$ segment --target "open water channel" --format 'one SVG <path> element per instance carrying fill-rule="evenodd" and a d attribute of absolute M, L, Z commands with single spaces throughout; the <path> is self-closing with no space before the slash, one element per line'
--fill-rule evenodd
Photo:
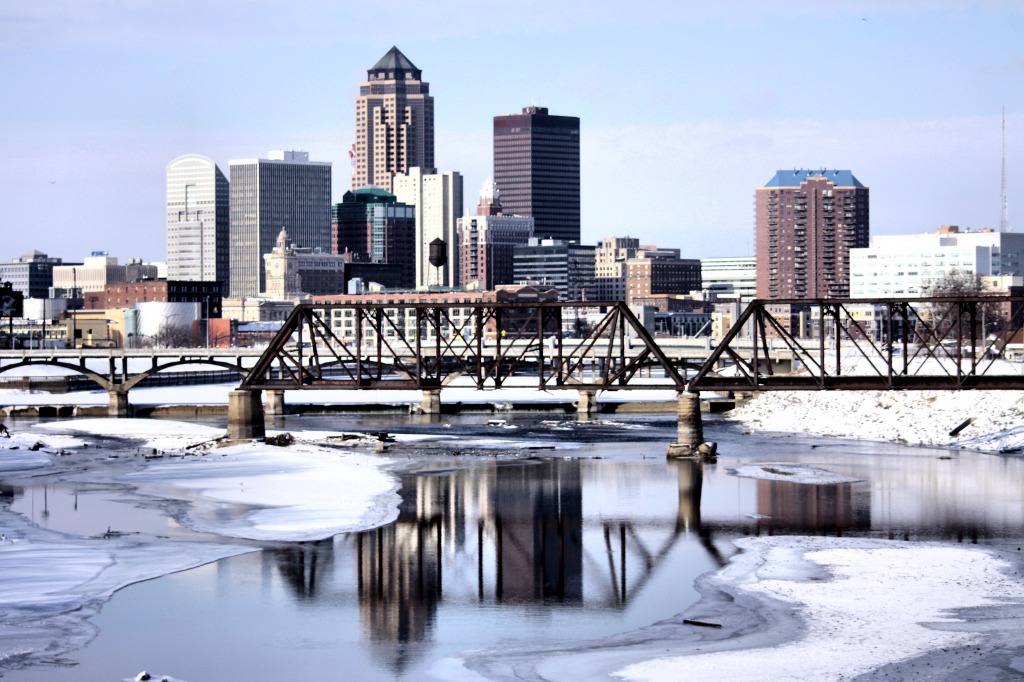
<path fill-rule="evenodd" d="M 898 539 L 1001 544 L 1024 536 L 1024 508 L 1018 484 L 1024 479 L 1024 458 L 866 442 L 745 433 L 726 421 L 706 422 L 705 437 L 719 443 L 719 461 L 707 464 L 665 460 L 665 446 L 674 437 L 675 421 L 667 416 L 618 417 L 586 423 L 537 415 L 511 414 L 506 428 L 489 426 L 485 415 L 464 415 L 433 423 L 394 416 L 289 417 L 284 428 L 444 434 L 444 443 L 390 446 L 386 456 L 397 460 L 402 502 L 398 519 L 385 527 L 308 543 L 248 543 L 253 551 L 121 589 L 91 620 L 94 636 L 83 646 L 57 656 L 35 655 L 0 673 L 9 680 L 122 680 L 144 669 L 188 681 L 318 679 L 409 680 L 450 676 L 461 651 L 595 639 L 642 627 L 677 614 L 698 600 L 693 579 L 722 566 L 736 550 L 730 541 L 743 535 L 773 534 L 857 535 Z M 135 496 L 128 486 L 83 482 L 82 477 L 32 471 L 9 475 L 0 481 L 0 514 L 19 514 L 37 526 L 76 537 L 100 536 L 108 529 L 150 535 L 155 542 L 205 538 L 175 523 L 181 507 Z M 860 480 L 851 484 L 813 485 L 739 477 L 731 469 L 753 461 L 807 464 Z M 132 453 L 135 443 L 104 438 L 95 445 L 107 453 Z"/>

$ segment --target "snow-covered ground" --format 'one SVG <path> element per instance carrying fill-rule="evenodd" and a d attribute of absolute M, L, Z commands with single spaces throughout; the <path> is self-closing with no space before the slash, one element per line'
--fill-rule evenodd
<path fill-rule="evenodd" d="M 727 415 L 751 430 L 812 433 L 828 436 L 902 442 L 911 444 L 961 447 L 990 452 L 1005 452 L 1024 447 L 1024 391 L 910 391 L 904 392 L 786 391 L 759 393 L 747 403 Z M 949 433 L 968 420 L 972 421 L 953 437 Z"/>
<path fill-rule="evenodd" d="M 917 445 L 962 447 L 989 452 L 1007 452 L 1024 448 L 1024 390 L 963 390 L 959 391 L 769 391 L 758 393 L 747 403 L 726 415 L 751 430 L 806 433 L 837 437 L 900 442 Z M 914 375 L 955 374 L 955 366 L 931 359 L 915 361 L 909 372 Z M 848 374 L 872 374 L 880 370 L 868 360 L 856 353 L 843 358 L 843 373 Z M 989 373 L 1007 377 L 1024 371 L 1024 365 L 998 360 L 988 369 Z"/>
<path fill-rule="evenodd" d="M 958 611 L 976 607 L 1015 604 L 1017 618 L 1024 614 L 1024 586 L 1018 573 L 1010 575 L 1011 565 L 988 552 L 969 548 L 924 544 L 830 538 L 783 537 L 777 538 L 747 538 L 736 542 L 744 551 L 714 578 L 723 589 L 761 601 L 761 608 L 774 611 L 769 619 L 798 618 L 801 635 L 792 641 L 753 649 L 716 650 L 716 646 L 702 647 L 685 656 L 666 656 L 626 666 L 613 674 L 626 680 L 678 680 L 683 670 L 688 679 L 770 680 L 814 680 L 847 679 L 934 651 L 965 650 L 969 646 L 1003 644 L 1013 639 L 1011 622 L 961 615 Z M 913 678 L 932 679 L 935 672 L 923 661 Z M 1024 675 L 1024 661 L 1019 661 L 1015 669 Z M 945 675 L 961 673 L 938 668 Z"/>

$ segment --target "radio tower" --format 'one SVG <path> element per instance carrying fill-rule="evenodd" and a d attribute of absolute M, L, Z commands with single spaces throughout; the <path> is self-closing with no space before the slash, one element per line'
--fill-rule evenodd
<path fill-rule="evenodd" d="M 1008 215 L 1008 209 L 1006 189 L 1006 158 L 1005 135 L 1005 105 L 1002 108 L 1002 155 L 1001 178 L 1001 209 L 1000 232 L 1011 232 Z"/>

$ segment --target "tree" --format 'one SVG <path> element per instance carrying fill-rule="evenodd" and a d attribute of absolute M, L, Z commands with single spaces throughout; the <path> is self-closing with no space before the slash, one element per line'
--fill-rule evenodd
<path fill-rule="evenodd" d="M 932 302 L 927 309 L 935 334 L 941 338 L 950 338 L 955 326 L 961 330 L 961 338 L 971 336 L 971 307 L 962 306 L 958 300 Z M 952 270 L 936 280 L 928 290 L 925 296 L 956 299 L 985 297 L 992 294 L 984 289 L 980 276 L 971 272 Z M 1002 330 L 1007 325 L 1006 312 L 1000 304 L 995 302 L 981 302 L 974 308 L 973 325 L 978 338 L 983 338 L 989 333 Z"/>
<path fill-rule="evenodd" d="M 169 322 L 164 322 L 153 337 L 154 346 L 166 348 L 176 348 L 195 347 L 201 345 L 191 326 L 175 325 Z"/>

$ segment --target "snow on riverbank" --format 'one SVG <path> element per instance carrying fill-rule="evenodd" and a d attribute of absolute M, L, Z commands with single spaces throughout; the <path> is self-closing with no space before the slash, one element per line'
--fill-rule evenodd
<path fill-rule="evenodd" d="M 993 452 L 1008 451 L 1024 447 L 1024 391 L 910 391 L 902 392 L 854 391 L 780 391 L 761 393 L 726 416 L 752 430 L 810 433 L 829 436 L 900 442 L 923 445 L 948 445 Z M 969 418 L 973 421 L 955 436 L 948 435 Z"/>
<path fill-rule="evenodd" d="M 269 541 L 307 541 L 327 538 L 339 533 L 378 527 L 396 518 L 399 501 L 397 478 L 383 470 L 393 462 L 385 458 L 320 446 L 331 434 L 320 431 L 308 434 L 299 433 L 296 443 L 288 447 L 252 443 L 212 449 L 195 449 L 191 455 L 148 463 L 143 470 L 124 474 L 116 480 L 134 486 L 140 494 L 162 499 L 187 501 L 189 509 L 181 521 L 193 529 L 234 538 Z M 147 448 L 177 451 L 224 436 L 223 429 L 167 420 L 100 418 L 38 424 L 44 430 L 70 430 L 76 433 L 136 438 Z"/>
<path fill-rule="evenodd" d="M 1024 616 L 1024 586 L 1020 579 L 1020 558 L 973 547 L 847 538 L 776 536 L 736 540 L 741 549 L 724 568 L 697 579 L 702 600 L 678 616 L 635 631 L 593 641 L 471 652 L 460 661 L 442 660 L 435 670 L 446 679 L 465 679 L 466 670 L 488 679 L 542 679 L 554 682 L 613 677 L 633 681 L 658 682 L 684 679 L 758 681 L 765 680 L 808 681 L 849 679 L 872 673 L 884 679 L 983 679 L 977 672 L 982 665 L 999 672 L 990 679 L 1015 679 L 1024 672 L 1024 661 L 1018 657 L 1020 617 Z M 721 626 L 703 628 L 685 619 Z"/>
<path fill-rule="evenodd" d="M 995 646 L 1013 637 L 1014 622 L 981 619 L 976 612 L 969 621 L 956 614 L 956 610 L 1013 603 L 1019 614 L 1024 602 L 1024 585 L 1006 562 L 984 550 L 940 545 L 832 538 L 775 537 L 737 540 L 744 552 L 735 556 L 729 566 L 711 578 L 721 587 L 757 598 L 765 609 L 793 611 L 803 624 L 804 635 L 789 643 L 768 647 L 664 657 L 626 666 L 613 674 L 628 680 L 678 680 L 683 672 L 690 679 L 771 680 L 814 680 L 848 678 L 928 653 L 972 645 Z M 938 668 L 945 676 L 956 676 L 952 668 Z"/>

